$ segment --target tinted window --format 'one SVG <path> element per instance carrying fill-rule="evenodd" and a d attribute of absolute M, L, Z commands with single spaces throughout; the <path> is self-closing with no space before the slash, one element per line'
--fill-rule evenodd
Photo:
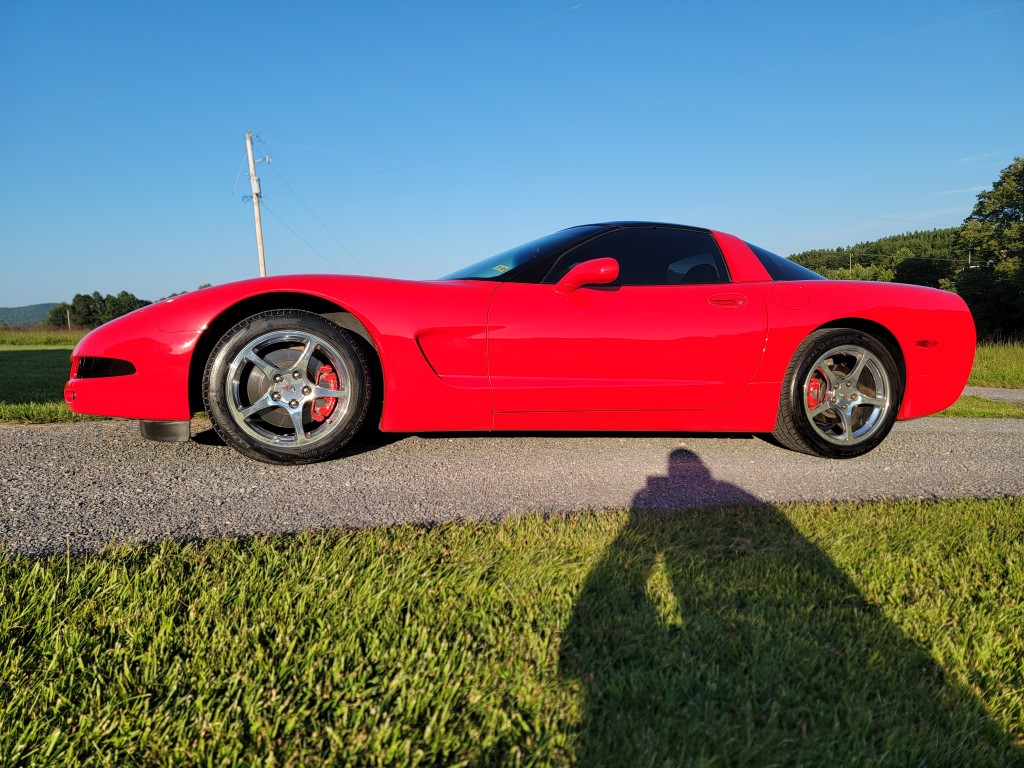
<path fill-rule="evenodd" d="M 619 264 L 620 275 L 613 285 L 628 286 L 645 286 L 718 283 L 728 282 L 729 278 L 723 259 L 715 241 L 710 233 L 669 227 L 626 227 L 609 232 L 572 249 L 560 258 L 545 280 L 549 283 L 557 282 L 576 264 L 593 259 L 608 257 L 614 258 Z"/>
<path fill-rule="evenodd" d="M 773 281 L 821 280 L 825 278 L 809 269 L 790 260 L 748 243 L 746 243 L 757 257 L 768 272 Z"/>
<path fill-rule="evenodd" d="M 600 231 L 600 226 L 587 225 L 562 230 L 508 250 L 447 275 L 441 280 L 470 279 L 487 279 L 499 281 L 511 281 L 523 271 L 532 267 L 531 262 L 544 260 Z M 545 264 L 544 273 L 549 268 Z"/>

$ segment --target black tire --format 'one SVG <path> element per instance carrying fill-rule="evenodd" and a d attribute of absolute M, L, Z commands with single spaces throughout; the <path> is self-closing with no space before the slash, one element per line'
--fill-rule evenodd
<path fill-rule="evenodd" d="M 273 310 L 250 316 L 226 332 L 212 350 L 204 372 L 203 393 L 205 407 L 218 434 L 226 443 L 248 457 L 274 464 L 305 464 L 327 459 L 353 438 L 365 421 L 371 399 L 372 378 L 365 354 L 356 337 L 324 317 L 302 310 Z"/>
<path fill-rule="evenodd" d="M 797 349 L 786 373 L 773 437 L 784 446 L 799 452 L 830 458 L 851 458 L 865 454 L 881 443 L 893 426 L 902 397 L 903 387 L 900 370 L 888 348 L 875 337 L 854 329 L 834 328 L 815 331 L 806 338 Z"/>

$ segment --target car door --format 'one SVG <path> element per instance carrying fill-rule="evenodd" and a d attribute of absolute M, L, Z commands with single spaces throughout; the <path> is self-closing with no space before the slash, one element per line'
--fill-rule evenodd
<path fill-rule="evenodd" d="M 494 292 L 488 314 L 488 370 L 494 413 L 699 410 L 718 407 L 734 399 L 751 379 L 763 351 L 766 332 L 766 310 L 760 294 L 752 285 L 731 284 L 720 252 L 710 232 L 671 227 L 645 226 L 616 229 L 563 255 L 542 284 L 504 283 Z M 564 292 L 556 283 L 578 264 L 609 256 L 619 264 L 619 278 L 608 284 L 585 285 Z"/>

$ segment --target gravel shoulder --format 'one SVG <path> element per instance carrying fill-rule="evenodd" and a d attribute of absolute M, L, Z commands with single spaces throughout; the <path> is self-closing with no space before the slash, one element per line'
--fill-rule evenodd
<path fill-rule="evenodd" d="M 590 509 L 633 508 L 672 509 L 742 501 L 780 502 L 877 499 L 1024 496 L 1024 421 L 1011 419 L 925 419 L 898 424 L 884 444 L 869 455 L 849 461 L 829 461 L 793 453 L 751 436 L 406 436 L 384 438 L 362 450 L 322 464 L 290 468 L 253 463 L 218 442 L 207 422 L 193 422 L 193 443 L 163 444 L 142 440 L 136 422 L 108 421 L 42 426 L 0 425 L 0 450 L 9 458 L 0 481 L 0 546 L 10 553 L 95 552 L 109 544 L 277 534 L 312 529 L 491 519 L 532 512 L 558 513 Z"/>

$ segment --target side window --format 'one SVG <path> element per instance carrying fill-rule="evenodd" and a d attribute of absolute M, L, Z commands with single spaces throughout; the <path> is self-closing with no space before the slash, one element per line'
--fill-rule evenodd
<path fill-rule="evenodd" d="M 619 263 L 620 275 L 613 285 L 626 286 L 647 286 L 722 283 L 730 281 L 723 259 L 711 233 L 668 227 L 624 227 L 587 242 L 563 255 L 543 282 L 554 284 L 576 264 L 596 258 L 611 257 Z"/>

